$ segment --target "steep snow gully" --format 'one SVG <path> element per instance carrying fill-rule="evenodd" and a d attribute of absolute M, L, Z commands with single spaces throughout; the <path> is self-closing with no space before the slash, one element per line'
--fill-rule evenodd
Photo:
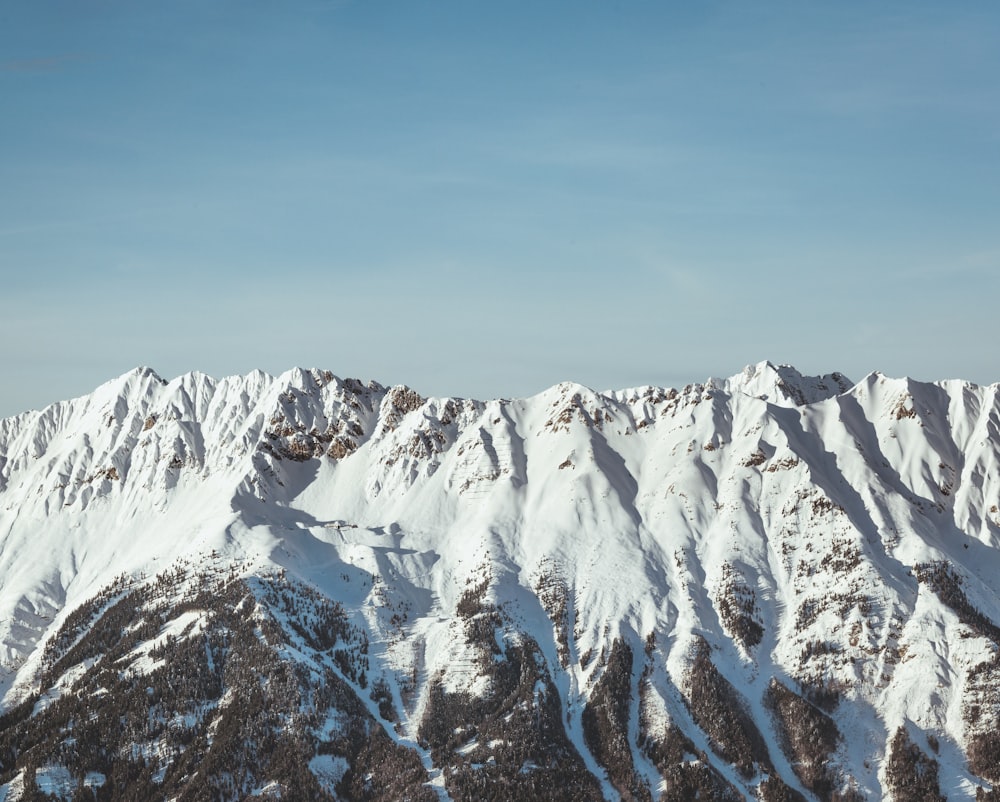
<path fill-rule="evenodd" d="M 424 398 L 414 390 L 304 370 L 217 379 L 194 373 L 170 381 L 138 368 L 81 397 L 0 422 L 0 799 L 74 799 L 625 799 L 1000 799 L 1000 388 L 955 381 L 924 383 L 872 373 L 856 384 L 837 373 L 813 378 L 765 361 L 730 378 L 674 389 L 650 387 L 604 392 L 565 382 L 528 399 Z"/>

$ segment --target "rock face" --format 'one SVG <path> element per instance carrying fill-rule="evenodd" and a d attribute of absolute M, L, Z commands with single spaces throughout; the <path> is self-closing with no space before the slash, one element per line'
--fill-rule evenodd
<path fill-rule="evenodd" d="M 526 400 L 427 399 L 407 387 L 364 383 L 316 370 L 215 379 L 193 373 L 166 383 L 148 368 L 133 371 L 82 397 L 0 422 L 0 799 L 324 799 L 397 800 L 978 799 L 1000 793 L 1000 615 L 1000 389 L 953 381 L 928 384 L 871 374 L 855 385 L 839 374 L 805 378 L 792 367 L 760 363 L 731 378 L 675 389 L 648 387 L 601 393 L 567 382 Z"/>

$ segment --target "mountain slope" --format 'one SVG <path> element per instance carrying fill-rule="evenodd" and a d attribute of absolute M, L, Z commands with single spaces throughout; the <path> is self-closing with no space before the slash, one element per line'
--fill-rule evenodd
<path fill-rule="evenodd" d="M 147 368 L 133 371 L 80 398 L 0 422 L 0 658 L 6 715 L 0 734 L 0 780 L 12 800 L 42 791 L 120 798 L 143 777 L 141 798 L 240 798 L 254 792 L 290 798 L 523 798 L 584 799 L 776 799 L 976 798 L 1000 780 L 1000 511 L 1000 389 L 954 381 L 929 384 L 871 374 L 854 386 L 840 374 L 805 378 L 792 367 L 760 363 L 733 377 L 677 390 L 650 387 L 603 393 L 565 382 L 527 400 L 424 399 L 414 391 L 301 370 L 215 380 L 195 373 L 166 383 Z M 106 695 L 129 698 L 122 742 L 80 753 L 77 722 L 97 715 Z M 252 731 L 230 731 L 226 711 L 247 695 L 251 677 L 282 692 L 254 702 L 271 723 Z M 263 748 L 255 739 L 266 729 L 281 733 L 283 759 L 271 765 L 233 754 Z M 372 755 L 395 755 L 400 786 L 364 780 Z M 169 677 L 199 676 L 186 696 Z"/>

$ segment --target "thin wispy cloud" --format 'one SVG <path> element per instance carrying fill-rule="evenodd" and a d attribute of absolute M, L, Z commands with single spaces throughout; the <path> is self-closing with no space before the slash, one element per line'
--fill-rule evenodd
<path fill-rule="evenodd" d="M 67 68 L 74 63 L 89 61 L 92 57 L 78 53 L 66 53 L 50 56 L 33 58 L 9 60 L 0 62 L 0 72 L 15 73 L 41 73 L 52 72 Z"/>

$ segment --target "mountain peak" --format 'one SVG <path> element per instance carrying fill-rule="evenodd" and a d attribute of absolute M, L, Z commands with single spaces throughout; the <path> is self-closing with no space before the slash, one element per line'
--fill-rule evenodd
<path fill-rule="evenodd" d="M 838 372 L 816 376 L 806 376 L 793 366 L 785 364 L 776 365 L 768 360 L 749 365 L 742 371 L 723 382 L 721 387 L 730 393 L 742 393 L 779 405 L 803 406 L 823 401 L 848 391 L 854 385 L 846 376 Z"/>

